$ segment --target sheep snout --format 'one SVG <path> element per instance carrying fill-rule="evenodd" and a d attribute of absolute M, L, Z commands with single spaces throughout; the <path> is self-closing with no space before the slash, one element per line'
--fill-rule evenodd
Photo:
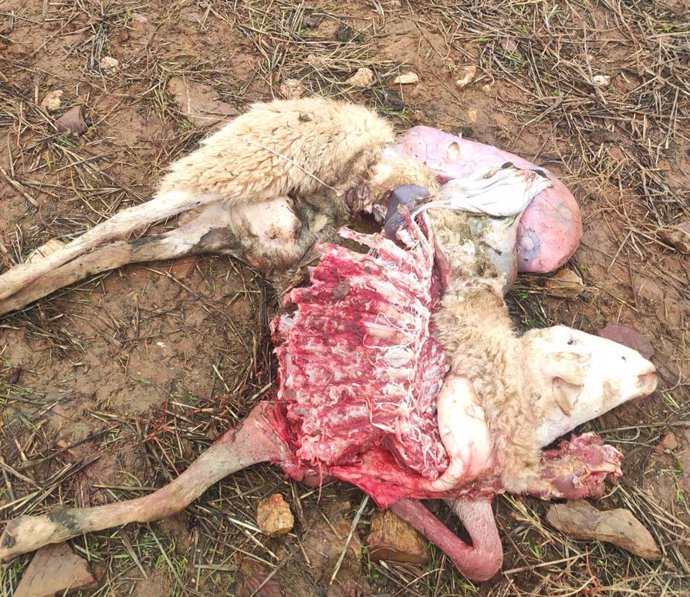
<path fill-rule="evenodd" d="M 537 433 L 540 445 L 544 446 L 583 423 L 597 417 L 619 405 L 636 398 L 650 394 L 656 389 L 655 366 L 636 351 L 610 340 L 561 326 L 528 332 L 522 337 L 523 351 L 527 356 L 528 363 L 527 367 L 531 372 L 532 394 L 537 397 L 537 406 L 545 414 Z"/>

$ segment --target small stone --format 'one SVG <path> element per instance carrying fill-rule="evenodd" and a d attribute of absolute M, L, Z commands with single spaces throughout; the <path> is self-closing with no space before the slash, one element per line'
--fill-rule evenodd
<path fill-rule="evenodd" d="M 105 71 L 115 71 L 119 66 L 119 61 L 113 57 L 109 56 L 104 56 L 106 57 L 102 57 L 99 63 L 100 68 Z"/>
<path fill-rule="evenodd" d="M 200 24 L 203 19 L 202 14 L 196 11 L 189 11 L 181 14 L 183 19 L 189 22 Z"/>
<path fill-rule="evenodd" d="M 188 255 L 183 257 L 175 259 L 170 268 L 170 272 L 175 278 L 184 280 L 190 278 L 194 271 L 195 271 L 200 259 L 199 255 Z"/>
<path fill-rule="evenodd" d="M 428 544 L 420 533 L 389 510 L 373 515 L 371 522 L 371 528 L 368 539 L 370 558 L 375 561 L 386 560 L 424 565 L 428 562 L 429 558 Z"/>
<path fill-rule="evenodd" d="M 681 224 L 661 230 L 659 234 L 662 241 L 675 249 L 681 253 L 686 254 L 690 254 L 690 221 L 687 221 Z"/>
<path fill-rule="evenodd" d="M 416 73 L 412 72 L 408 72 L 398 76 L 394 79 L 393 83 L 402 85 L 415 84 L 419 82 L 419 77 Z"/>
<path fill-rule="evenodd" d="M 53 597 L 57 594 L 63 595 L 67 590 L 74 591 L 94 585 L 96 580 L 89 571 L 87 561 L 76 555 L 66 542 L 46 546 L 38 550 L 24 573 L 13 597 Z"/>
<path fill-rule="evenodd" d="M 580 276 L 574 271 L 567 268 L 563 268 L 546 280 L 545 286 L 549 294 L 563 298 L 574 298 L 580 295 L 586 289 Z"/>
<path fill-rule="evenodd" d="M 405 103 L 400 94 L 393 90 L 389 89 L 384 89 L 382 94 L 380 94 L 380 99 L 385 108 L 392 111 L 397 112 L 402 112 L 405 108 Z"/>
<path fill-rule="evenodd" d="M 350 26 L 346 24 L 341 24 L 337 29 L 335 33 L 335 39 L 342 43 L 346 43 L 354 40 L 357 36 L 357 31 Z"/>
<path fill-rule="evenodd" d="M 600 75 L 594 75 L 592 79 L 593 84 L 598 87 L 604 87 L 610 85 L 611 77 L 607 75 L 603 75 L 599 74 Z"/>
<path fill-rule="evenodd" d="M 239 113 L 235 107 L 218 99 L 215 91 L 208 85 L 188 81 L 181 77 L 172 77 L 168 83 L 167 90 L 174 97 L 181 112 L 197 125 L 215 124 L 229 116 L 235 116 Z"/>
<path fill-rule="evenodd" d="M 290 532 L 294 525 L 294 518 L 289 506 L 282 495 L 278 493 L 271 496 L 261 501 L 258 506 L 257 511 L 257 523 L 261 531 L 268 536 L 277 536 L 286 534 Z"/>
<path fill-rule="evenodd" d="M 561 504 L 552 505 L 547 513 L 546 518 L 551 525 L 565 534 L 579 540 L 596 540 L 610 543 L 646 559 L 657 560 L 661 559 L 661 554 L 652 536 L 630 511 L 625 509 L 617 509 L 605 511 L 600 511 L 592 506 L 586 500 L 577 500 Z"/>
<path fill-rule="evenodd" d="M 513 38 L 505 38 L 500 41 L 501 46 L 506 52 L 513 53 L 517 53 L 519 46 L 517 41 Z"/>
<path fill-rule="evenodd" d="M 672 451 L 678 448 L 679 444 L 678 440 L 673 432 L 669 432 L 661 439 L 660 444 L 665 450 Z"/>
<path fill-rule="evenodd" d="M 462 68 L 460 72 L 461 74 L 460 78 L 457 79 L 455 83 L 457 87 L 461 89 L 465 87 L 471 83 L 474 79 L 476 75 L 477 69 L 476 65 L 470 65 Z"/>
<path fill-rule="evenodd" d="M 136 13 L 132 15 L 130 22 L 131 36 L 134 39 L 140 39 L 148 35 L 149 25 L 147 17 L 141 14 Z"/>
<path fill-rule="evenodd" d="M 649 359 L 655 354 L 655 350 L 647 338 L 634 329 L 624 325 L 615 323 L 608 323 L 605 327 L 596 331 L 596 334 L 600 336 L 624 345 L 639 352 L 644 358 Z"/>
<path fill-rule="evenodd" d="M 363 67 L 358 69 L 356 73 L 349 78 L 348 78 L 346 82 L 354 87 L 363 88 L 367 88 L 371 86 L 374 82 L 375 77 L 373 71 L 367 67 Z"/>
<path fill-rule="evenodd" d="M 74 106 L 55 121 L 57 128 L 59 132 L 70 132 L 77 136 L 81 135 L 86 131 L 88 127 L 83 117 L 81 106 Z"/>
<path fill-rule="evenodd" d="M 53 112 L 59 110 L 61 106 L 61 98 L 63 94 L 63 90 L 53 90 L 48 93 L 43 99 L 40 104 L 41 108 L 49 112 Z"/>
<path fill-rule="evenodd" d="M 10 385 L 15 385 L 19 383 L 23 369 L 20 365 L 12 369 L 8 378 L 7 383 Z M 2 421 L 0 421 L 0 428 L 2 425 Z"/>
<path fill-rule="evenodd" d="M 288 78 L 282 81 L 279 88 L 279 94 L 285 99 L 298 99 L 303 97 L 305 93 L 305 89 L 300 80 Z"/>

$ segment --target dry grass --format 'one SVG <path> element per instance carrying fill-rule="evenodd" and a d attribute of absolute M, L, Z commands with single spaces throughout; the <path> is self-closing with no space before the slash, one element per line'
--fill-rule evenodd
<path fill-rule="evenodd" d="M 618 266 L 645 263 L 658 282 L 690 301 L 688 276 L 666 266 L 670 248 L 660 239 L 660 229 L 690 217 L 689 196 L 681 168 L 690 137 L 690 30 L 680 2 L 528 1 L 295 3 L 291 0 L 172 2 L 164 7 L 146 0 L 77 0 L 0 6 L 0 191 L 7 204 L 0 232 L 0 266 L 5 269 L 51 237 L 75 235 L 128 204 L 145 200 L 164 166 L 193 147 L 205 132 L 188 122 L 166 90 L 172 76 L 211 86 L 220 99 L 241 108 L 251 101 L 277 96 L 283 79 L 298 79 L 307 92 L 365 101 L 407 127 L 421 113 L 424 122 L 471 129 L 480 140 L 493 141 L 560 170 L 583 203 L 587 227 L 604 220 L 620 243 L 610 252 L 598 247 L 610 276 L 619 276 Z M 72 505 L 134 497 L 164 484 L 270 391 L 274 373 L 266 327 L 277 302 L 254 273 L 227 260 L 206 259 L 194 267 L 195 285 L 165 264 L 97 277 L 0 321 L 0 335 L 39 350 L 42 357 L 19 375 L 12 345 L 0 342 L 0 518 Z M 362 561 L 362 574 L 379 595 L 686 595 L 690 584 L 688 529 L 690 515 L 678 453 L 658 458 L 658 441 L 671 430 L 680 438 L 690 426 L 687 383 L 680 372 L 690 358 L 686 329 L 662 320 L 626 279 L 615 287 L 601 274 L 591 273 L 585 298 L 565 302 L 542 297 L 540 278 L 528 277 L 513 292 L 512 311 L 524 327 L 564 322 L 586 328 L 626 312 L 644 322 L 661 346 L 662 386 L 656 397 L 627 413 L 634 421 L 609 417 L 590 425 L 626 453 L 625 478 L 600 504 L 630 508 L 652 532 L 665 556 L 660 563 L 647 562 L 604 544 L 572 541 L 544 524 L 546 505 L 531 499 L 504 497 L 497 500 L 497 517 L 507 557 L 501 575 L 479 587 L 460 577 L 438 551 L 426 568 Z M 318 493 L 289 482 L 271 467 L 254 467 L 214 487 L 174 525 L 131 526 L 74 540 L 74 548 L 90 561 L 102 582 L 90 595 L 128 595 L 141 578 L 164 578 L 161 595 L 227 595 L 243 555 L 263 565 L 269 580 L 307 574 L 303 550 L 291 549 L 307 526 L 302 511 L 349 498 L 353 517 L 363 503 L 360 492 L 332 484 Z M 198 365 L 212 382 L 204 395 L 191 391 L 185 377 L 150 386 L 165 401 L 142 416 L 112 401 L 90 401 L 79 419 L 88 428 L 76 441 L 64 443 L 51 422 L 62 407 L 71 408 L 83 397 L 71 378 L 81 375 L 78 365 L 98 348 L 107 371 L 129 382 L 137 348 L 183 334 L 199 343 Z M 284 492 L 297 512 L 297 533 L 286 540 L 263 538 L 254 525 L 257 501 L 276 491 Z M 53 116 L 39 108 L 40 99 L 51 89 L 64 88 L 67 102 L 83 102 L 92 127 L 77 140 L 56 133 Z M 143 271 L 174 296 L 119 310 L 100 305 L 104 289 L 126 290 L 125 277 Z M 501 131 L 468 121 L 465 102 L 481 110 L 492 104 L 510 125 Z M 421 98 L 391 84 L 392 76 L 413 67 L 429 82 Z M 0 595 L 12 595 L 29 557 L 0 568 Z M 480 75 L 471 90 L 454 89 L 453 72 L 459 63 L 477 64 Z M 355 90 L 344 82 L 360 66 L 373 69 L 377 80 L 370 90 Z M 676 493 L 672 502 L 661 502 L 649 480 L 665 475 Z M 113 483 L 94 482 L 89 476 L 92 467 L 107 460 Z M 101 71 L 100 59 L 114 54 L 121 63 L 117 74 Z M 365 503 L 355 534 L 365 532 L 373 507 Z M 63 362 L 76 363 L 74 376 L 57 379 Z M 481 90 L 485 83 L 500 91 L 500 102 Z M 581 259 L 572 264 L 586 274 L 592 264 Z M 188 319 L 193 308 L 203 311 L 204 321 Z M 408 37 L 408 49 L 385 50 Z M 596 85 L 595 75 L 611 76 L 609 85 Z M 88 335 L 79 327 L 85 318 L 94 332 Z M 30 35 L 38 41 L 23 48 L 15 50 Z M 143 33 L 137 13 L 150 19 Z M 181 358 L 171 362 L 182 369 L 190 363 Z M 526 142 L 537 130 L 541 144 Z M 252 316 L 234 307 L 247 303 Z M 318 579 L 308 578 L 316 595 Z"/>

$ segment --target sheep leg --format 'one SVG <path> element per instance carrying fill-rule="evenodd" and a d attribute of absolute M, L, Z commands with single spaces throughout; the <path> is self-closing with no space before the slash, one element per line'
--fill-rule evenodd
<path fill-rule="evenodd" d="M 195 220 L 169 232 L 159 235 L 146 236 L 140 239 L 115 241 L 70 261 L 46 273 L 24 287 L 19 288 L 7 298 L 0 300 L 0 315 L 19 309 L 57 290 L 93 275 L 120 267 L 127 264 L 177 258 L 185 255 L 209 252 L 232 252 L 236 244 L 232 231 L 225 223 L 213 224 L 206 218 L 200 217 Z M 0 276 L 1 284 L 4 276 Z"/>
<path fill-rule="evenodd" d="M 228 431 L 171 483 L 149 495 L 132 500 L 89 508 L 77 508 L 57 511 L 38 516 L 22 516 L 8 523 L 0 539 L 0 561 L 8 560 L 18 555 L 35 550 L 47 544 L 63 542 L 78 535 L 122 525 L 132 522 L 148 522 L 169 516 L 183 509 L 215 483 L 229 474 L 260 462 L 282 460 L 288 457 L 287 448 L 282 444 L 269 421 L 271 403 L 264 402 L 259 404 L 239 426 Z"/>
<path fill-rule="evenodd" d="M 6 299 L 61 266 L 110 241 L 123 239 L 135 231 L 177 215 L 182 212 L 217 202 L 220 197 L 209 195 L 195 195 L 184 192 L 172 191 L 158 195 L 146 203 L 125 209 L 76 238 L 54 252 L 40 259 L 18 264 L 0 276 L 0 299 Z"/>
<path fill-rule="evenodd" d="M 391 506 L 391 510 L 430 540 L 450 558 L 461 573 L 470 580 L 479 581 L 487 580 L 496 574 L 502 565 L 503 553 L 490 502 L 485 501 L 474 501 L 456 500 L 451 503 L 453 510 L 460 518 L 472 538 L 473 546 L 468 545 L 454 534 L 419 501 L 405 498 L 400 500 Z"/>

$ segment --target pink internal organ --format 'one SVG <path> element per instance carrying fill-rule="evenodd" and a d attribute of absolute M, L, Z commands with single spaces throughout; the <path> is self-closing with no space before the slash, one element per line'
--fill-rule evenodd
<path fill-rule="evenodd" d="M 522 215 L 518 231 L 517 254 L 519 272 L 548 273 L 562 266 L 575 252 L 583 233 L 582 218 L 575 198 L 560 180 L 551 176 L 552 186 L 535 197 Z M 491 146 L 464 139 L 430 127 L 416 126 L 398 138 L 395 150 L 406 156 L 414 156 L 435 171 L 441 182 L 453 179 L 470 177 L 480 171 L 510 162 L 519 168 L 539 169 L 536 165 L 516 155 Z"/>

